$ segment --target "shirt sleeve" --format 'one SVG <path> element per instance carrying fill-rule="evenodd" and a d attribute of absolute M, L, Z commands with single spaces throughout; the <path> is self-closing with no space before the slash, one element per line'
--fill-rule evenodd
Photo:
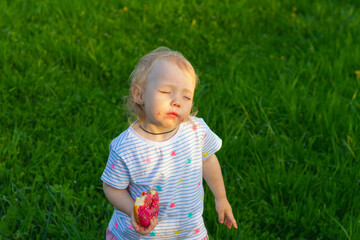
<path fill-rule="evenodd" d="M 222 141 L 208 126 L 204 121 L 201 121 L 201 124 L 204 129 L 203 143 L 202 150 L 202 160 L 204 161 L 215 153 L 220 149 L 222 145 Z"/>
<path fill-rule="evenodd" d="M 113 150 L 112 151 L 110 146 L 110 152 L 106 166 L 101 178 L 102 181 L 118 189 L 124 189 L 128 187 L 129 183 L 130 176 L 129 171 L 125 163 L 117 153 Z"/>

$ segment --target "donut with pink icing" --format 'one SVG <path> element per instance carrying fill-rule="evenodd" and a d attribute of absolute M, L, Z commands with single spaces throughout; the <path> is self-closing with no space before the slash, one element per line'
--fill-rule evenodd
<path fill-rule="evenodd" d="M 149 193 L 143 192 L 142 192 L 141 196 L 136 198 L 133 209 L 134 211 L 134 215 L 137 223 L 144 227 L 148 227 L 150 225 L 150 221 L 153 216 L 157 217 L 159 212 L 159 197 L 157 191 L 155 190 L 150 189 Z"/>

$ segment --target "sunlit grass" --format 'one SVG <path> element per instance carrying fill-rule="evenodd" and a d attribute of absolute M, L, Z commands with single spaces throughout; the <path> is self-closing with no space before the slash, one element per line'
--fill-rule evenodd
<path fill-rule="evenodd" d="M 239 230 L 228 230 L 218 223 L 212 194 L 206 186 L 204 219 L 211 239 L 360 239 L 360 148 L 359 144 L 360 126 L 360 19 L 358 2 L 322 1 L 225 1 L 221 2 L 167 1 L 65 1 L 0 1 L 0 125 L 0 239 L 103 239 L 113 208 L 103 195 L 100 177 L 106 163 L 110 141 L 128 127 L 126 111 L 123 106 L 123 98 L 128 92 L 128 77 L 140 57 L 159 46 L 166 46 L 181 52 L 192 62 L 200 78 L 195 101 L 199 114 L 223 140 L 223 147 L 217 155 L 221 163 L 228 197 L 239 225 Z"/>

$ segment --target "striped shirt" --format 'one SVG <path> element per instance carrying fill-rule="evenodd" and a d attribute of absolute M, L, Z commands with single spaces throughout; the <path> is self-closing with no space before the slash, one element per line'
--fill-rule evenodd
<path fill-rule="evenodd" d="M 193 117 L 192 122 L 188 121 L 181 124 L 176 134 L 168 140 L 161 142 L 157 142 L 146 139 L 135 132 L 131 126 L 111 142 L 108 162 L 100 179 L 113 187 L 120 189 L 128 188 L 129 192 L 133 199 L 139 196 L 142 192 L 151 189 L 157 190 L 159 195 L 159 222 L 150 234 L 144 236 L 136 233 L 131 224 L 129 216 L 115 208 L 114 213 L 109 223 L 108 229 L 119 239 L 202 239 L 208 235 L 202 218 L 204 193 L 202 181 L 202 162 L 219 150 L 222 144 L 221 139 L 213 133 L 204 121 L 200 118 Z"/>

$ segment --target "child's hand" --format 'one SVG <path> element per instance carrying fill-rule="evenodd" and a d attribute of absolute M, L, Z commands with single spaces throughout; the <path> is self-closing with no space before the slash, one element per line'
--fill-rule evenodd
<path fill-rule="evenodd" d="M 216 210 L 218 213 L 219 219 L 219 223 L 223 223 L 229 228 L 230 230 L 233 225 L 236 230 L 238 228 L 236 222 L 235 218 L 234 218 L 231 206 L 226 198 L 221 198 L 223 199 L 215 199 L 216 209 Z M 224 223 L 224 218 L 226 217 L 225 221 Z"/>
<path fill-rule="evenodd" d="M 144 227 L 138 224 L 137 223 L 135 219 L 134 213 L 132 213 L 131 218 L 131 223 L 133 227 L 136 232 L 142 235 L 146 235 L 150 233 L 155 227 L 158 223 L 158 219 L 157 217 L 153 217 L 150 221 L 150 225 L 148 227 Z"/>

